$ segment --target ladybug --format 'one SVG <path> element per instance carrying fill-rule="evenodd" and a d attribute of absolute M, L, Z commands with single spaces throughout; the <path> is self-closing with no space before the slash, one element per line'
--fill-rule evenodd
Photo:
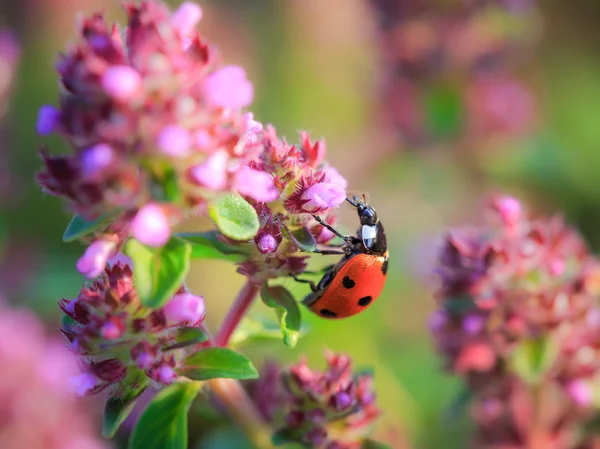
<path fill-rule="evenodd" d="M 360 223 L 356 236 L 345 236 L 341 234 L 317 216 L 313 217 L 321 224 L 346 242 L 342 247 L 343 252 L 327 250 L 317 250 L 316 252 L 324 254 L 343 254 L 341 260 L 336 264 L 328 268 L 316 286 L 313 281 L 295 279 L 300 282 L 310 283 L 312 292 L 302 301 L 310 310 L 324 318 L 337 319 L 353 316 L 363 311 L 377 299 L 384 286 L 387 272 L 389 256 L 384 228 L 374 208 L 354 197 L 354 201 L 347 199 L 349 203 L 357 209 Z"/>

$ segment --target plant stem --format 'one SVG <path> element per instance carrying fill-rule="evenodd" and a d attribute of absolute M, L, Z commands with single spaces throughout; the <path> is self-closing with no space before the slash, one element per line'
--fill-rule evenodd
<path fill-rule="evenodd" d="M 214 379 L 208 382 L 212 393 L 227 410 L 231 418 L 240 426 L 254 446 L 260 449 L 272 449 L 271 437 L 272 431 L 268 425 L 263 419 L 239 381 L 231 379 Z M 232 335 L 256 297 L 261 285 L 249 279 L 242 288 L 228 312 L 213 341 L 214 346 L 226 347 Z"/>
<path fill-rule="evenodd" d="M 215 337 L 215 345 L 223 347 L 227 346 L 232 335 L 254 300 L 262 285 L 255 283 L 250 278 L 242 288 L 224 319 L 224 320 Z"/>
<path fill-rule="evenodd" d="M 226 408 L 229 415 L 241 428 L 255 447 L 258 449 L 273 449 L 274 447 L 271 441 L 272 431 L 268 425 L 262 418 L 260 414 L 242 386 L 237 380 L 229 379 L 213 379 L 208 382 L 212 392 L 222 406 Z"/>

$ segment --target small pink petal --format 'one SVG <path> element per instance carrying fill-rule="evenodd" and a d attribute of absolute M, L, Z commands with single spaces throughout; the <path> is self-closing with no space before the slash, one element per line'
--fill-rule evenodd
<path fill-rule="evenodd" d="M 210 106 L 228 109 L 238 110 L 250 105 L 253 99 L 254 92 L 252 83 L 247 80 L 245 70 L 239 66 L 231 65 L 222 68 L 214 72 L 206 78 L 203 84 L 204 99 Z"/>
<path fill-rule="evenodd" d="M 301 199 L 307 202 L 303 205 L 303 209 L 307 212 L 312 212 L 312 213 L 338 206 L 346 199 L 345 189 L 337 184 L 322 182 L 314 185 L 307 189 L 302 196 Z"/>
<path fill-rule="evenodd" d="M 210 149 L 212 140 L 209 132 L 205 130 L 199 130 L 194 133 L 194 138 L 195 144 L 197 148 L 203 151 Z"/>
<path fill-rule="evenodd" d="M 567 384 L 565 388 L 567 393 L 575 403 L 581 406 L 585 407 L 591 405 L 593 401 L 593 393 L 592 389 L 588 383 L 582 380 L 577 379 Z"/>
<path fill-rule="evenodd" d="M 250 197 L 260 202 L 268 202 L 276 200 L 279 196 L 279 192 L 275 186 L 273 178 L 270 174 L 262 171 L 256 170 L 246 166 L 241 168 L 236 172 L 232 188 L 242 195 Z"/>
<path fill-rule="evenodd" d="M 162 129 L 157 138 L 157 145 L 163 154 L 173 157 L 184 157 L 188 155 L 192 146 L 192 139 L 190 134 L 188 131 L 177 125 L 167 125 Z"/>
<path fill-rule="evenodd" d="M 172 383 L 176 380 L 177 376 L 177 375 L 174 370 L 170 366 L 164 365 L 160 367 L 159 366 L 157 375 L 160 382 L 163 384 L 167 385 Z"/>
<path fill-rule="evenodd" d="M 133 263 L 130 257 L 127 256 L 121 252 L 119 252 L 113 256 L 108 260 L 108 264 L 112 267 L 113 267 L 118 264 L 121 264 L 121 266 L 128 266 L 133 269 Z"/>
<path fill-rule="evenodd" d="M 190 174 L 194 181 L 203 186 L 213 190 L 220 190 L 225 188 L 227 184 L 227 169 L 229 158 L 228 152 L 224 150 L 219 150 L 208 157 L 206 161 L 199 165 L 194 167 L 190 170 Z"/>
<path fill-rule="evenodd" d="M 326 174 L 324 180 L 325 181 L 339 186 L 346 191 L 348 184 L 347 180 L 340 174 L 338 170 L 328 165 L 324 170 Z"/>
<path fill-rule="evenodd" d="M 70 389 L 79 396 L 84 396 L 100 384 L 100 380 L 93 375 L 88 373 L 85 373 L 72 377 L 69 380 Z"/>
<path fill-rule="evenodd" d="M 179 7 L 172 15 L 170 21 L 172 26 L 179 32 L 181 36 L 188 36 L 193 32 L 195 27 L 202 17 L 202 9 L 196 4 L 192 2 L 184 2 Z"/>
<path fill-rule="evenodd" d="M 195 325 L 199 323 L 204 319 L 205 313 L 204 301 L 202 296 L 197 296 L 191 293 L 182 293 L 174 296 L 163 309 L 166 321 L 169 326 L 176 326 L 186 324 L 191 325 Z"/>
<path fill-rule="evenodd" d="M 76 267 L 82 274 L 91 279 L 95 278 L 103 272 L 106 266 L 108 259 L 112 255 L 116 248 L 115 242 L 107 240 L 98 240 L 91 244 L 86 250 L 81 258 L 77 262 Z"/>
<path fill-rule="evenodd" d="M 162 208 L 156 204 L 151 203 L 142 207 L 131 222 L 131 232 L 134 238 L 143 244 L 154 247 L 159 247 L 165 245 L 171 237 L 171 230 L 169 221 Z"/>
<path fill-rule="evenodd" d="M 127 65 L 116 65 L 108 68 L 104 73 L 101 81 L 103 90 L 111 97 L 115 99 L 123 102 L 131 100 L 141 87 L 142 79 L 138 71 L 132 67 Z"/>

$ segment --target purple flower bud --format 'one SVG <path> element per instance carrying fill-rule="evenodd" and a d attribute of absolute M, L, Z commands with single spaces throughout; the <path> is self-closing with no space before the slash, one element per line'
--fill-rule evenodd
<path fill-rule="evenodd" d="M 205 313 L 204 301 L 202 296 L 197 296 L 191 293 L 187 293 L 176 294 L 167 304 L 163 310 L 167 324 L 170 326 L 174 326 L 186 324 L 193 325 L 197 324 L 204 319 Z"/>
<path fill-rule="evenodd" d="M 241 109 L 251 104 L 254 95 L 253 86 L 247 79 L 244 69 L 238 66 L 230 65 L 221 68 L 210 75 L 204 80 L 203 87 L 204 99 L 210 106 L 236 110 Z"/>
<path fill-rule="evenodd" d="M 163 154 L 168 156 L 177 158 L 180 157 L 184 157 L 188 155 L 192 146 L 192 139 L 188 131 L 177 125 L 167 125 L 162 129 L 157 138 L 157 145 Z"/>
<path fill-rule="evenodd" d="M 278 247 L 278 243 L 276 239 L 272 234 L 268 233 L 261 233 L 256 240 L 257 247 L 259 251 L 263 254 L 271 253 L 275 251 Z"/>
<path fill-rule="evenodd" d="M 172 383 L 177 379 L 177 375 L 174 370 L 169 365 L 163 365 L 158 368 L 157 373 L 157 377 L 160 382 L 165 385 Z"/>
<path fill-rule="evenodd" d="M 509 196 L 503 196 L 495 199 L 495 209 L 499 212 L 500 216 L 504 222 L 508 227 L 514 227 L 518 223 L 521 218 L 522 214 L 522 207 L 520 202 L 516 198 Z"/>
<path fill-rule="evenodd" d="M 479 333 L 483 329 L 485 324 L 485 320 L 483 316 L 479 315 L 472 314 L 464 317 L 462 323 L 462 327 L 465 332 L 470 335 L 474 335 Z"/>
<path fill-rule="evenodd" d="M 58 125 L 60 117 L 60 113 L 55 107 L 48 105 L 44 105 L 39 109 L 36 127 L 37 133 L 40 135 L 49 135 L 55 130 Z"/>
<path fill-rule="evenodd" d="M 159 247 L 165 245 L 170 238 L 171 232 L 169 221 L 161 207 L 153 202 L 142 207 L 131 222 L 131 232 L 134 238 L 143 244 L 154 247 Z"/>
<path fill-rule="evenodd" d="M 113 256 L 108 260 L 108 264 L 112 267 L 118 264 L 120 264 L 124 267 L 125 266 L 133 267 L 133 264 L 131 258 L 130 258 L 121 252 L 119 252 Z"/>
<path fill-rule="evenodd" d="M 323 428 L 317 428 L 319 427 L 310 429 L 304 436 L 304 441 L 312 445 L 310 447 L 318 447 L 322 445 L 326 441 L 327 437 L 327 431 Z"/>
<path fill-rule="evenodd" d="M 150 368 L 154 362 L 154 358 L 150 353 L 146 352 L 141 352 L 135 359 L 136 364 L 140 369 L 144 369 L 145 370 Z"/>
<path fill-rule="evenodd" d="M 582 380 L 579 379 L 572 381 L 565 386 L 565 389 L 570 398 L 577 404 L 584 407 L 591 405 L 593 401 L 593 392 L 588 383 Z"/>
<path fill-rule="evenodd" d="M 344 188 L 339 185 L 325 182 L 321 182 L 312 186 L 305 191 L 301 198 L 305 202 L 303 206 L 304 211 L 311 213 L 313 213 L 338 206 L 346 199 L 346 194 Z"/>
<path fill-rule="evenodd" d="M 318 408 L 306 412 L 306 420 L 311 422 L 311 423 L 319 425 L 325 423 L 326 419 L 325 420 L 326 416 L 325 413 L 322 409 Z"/>
<path fill-rule="evenodd" d="M 279 192 L 275 186 L 273 178 L 269 173 L 253 169 L 249 167 L 242 167 L 236 172 L 233 185 L 233 188 L 242 195 L 248 196 L 260 202 L 268 202 L 276 200 L 279 196 Z"/>
<path fill-rule="evenodd" d="M 81 153 L 80 157 L 81 173 L 83 177 L 89 180 L 93 180 L 94 179 L 110 166 L 114 159 L 114 151 L 108 144 L 99 144 L 87 149 Z"/>
<path fill-rule="evenodd" d="M 178 31 L 181 36 L 187 36 L 193 32 L 195 27 L 202 17 L 202 9 L 196 4 L 192 2 L 184 2 L 179 7 L 172 15 L 170 21 L 172 26 Z"/>
<path fill-rule="evenodd" d="M 224 150 L 219 150 L 209 156 L 205 162 L 191 169 L 190 173 L 194 181 L 203 186 L 213 190 L 220 190 L 225 188 L 227 184 L 227 166 L 229 158 L 229 154 Z"/>
<path fill-rule="evenodd" d="M 95 278 L 101 274 L 105 268 L 108 260 L 116 248 L 115 242 L 107 240 L 97 240 L 88 247 L 81 258 L 77 262 L 76 266 L 78 271 L 90 279 Z"/>
<path fill-rule="evenodd" d="M 100 333 L 104 339 L 110 340 L 119 338 L 123 334 L 123 330 L 117 323 L 111 320 L 103 324 L 100 330 Z"/>
<path fill-rule="evenodd" d="M 126 65 L 116 65 L 108 68 L 103 74 L 101 83 L 104 90 L 108 95 L 117 100 L 124 102 L 128 101 L 137 93 L 141 86 L 142 80 L 139 72 L 130 66 Z"/>
<path fill-rule="evenodd" d="M 342 391 L 337 393 L 331 397 L 330 404 L 334 407 L 336 411 L 342 411 L 346 409 L 351 406 L 354 402 L 352 396 L 345 392 Z"/>
<path fill-rule="evenodd" d="M 100 380 L 93 375 L 89 373 L 84 373 L 70 378 L 69 382 L 71 391 L 72 391 L 79 396 L 84 396 L 88 394 L 93 390 L 100 384 Z"/>

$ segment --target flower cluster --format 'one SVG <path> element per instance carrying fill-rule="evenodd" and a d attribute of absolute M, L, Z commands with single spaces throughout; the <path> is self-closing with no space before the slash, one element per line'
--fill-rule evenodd
<path fill-rule="evenodd" d="M 600 262 L 590 255 L 582 238 L 558 217 L 529 221 L 518 200 L 511 197 L 496 197 L 492 203 L 489 226 L 453 231 L 449 234 L 441 251 L 439 269 L 441 287 L 438 293 L 439 308 L 431 317 L 430 325 L 438 349 L 444 356 L 447 369 L 463 377 L 474 396 L 473 411 L 478 427 L 478 447 L 497 448 L 553 447 L 563 449 L 587 446 L 583 425 L 600 406 L 597 386 L 600 375 L 598 351 L 600 340 L 600 283 Z"/>
<path fill-rule="evenodd" d="M 283 422 L 276 434 L 276 439 L 298 442 L 309 448 L 344 449 L 358 449 L 372 429 L 375 420 L 380 413 L 376 405 L 372 375 L 366 372 L 362 373 L 353 373 L 351 357 L 326 352 L 327 370 L 323 372 L 312 371 L 303 361 L 282 371 L 273 363 L 266 364 L 260 379 L 253 384 L 252 395 L 263 417 L 276 425 Z"/>
<path fill-rule="evenodd" d="M 4 367 L 0 384 L 0 439 L 3 449 L 14 449 L 29 448 L 52 449 L 79 448 L 84 449 L 108 449 L 108 444 L 95 436 L 96 431 L 86 410 L 69 389 L 68 379 L 77 372 L 76 362 L 60 341 L 47 338 L 41 324 L 33 314 L 24 310 L 15 310 L 0 304 L 0 364 Z"/>
<path fill-rule="evenodd" d="M 384 0 L 370 0 L 380 20 L 380 43 L 384 67 L 382 86 L 384 115 L 409 145 L 422 145 L 449 132 L 480 138 L 501 135 L 518 135 L 532 128 L 535 112 L 535 101 L 527 85 L 515 75 L 515 66 L 526 59 L 538 35 L 534 6 L 531 0 L 458 1 L 452 2 Z"/>
<path fill-rule="evenodd" d="M 132 282 L 131 262 L 122 257 L 106 268 L 101 277 L 89 285 L 84 286 L 74 300 L 63 300 L 58 304 L 68 318 L 61 330 L 69 341 L 72 351 L 82 358 L 82 374 L 73 379 L 73 388 L 81 395 L 97 393 L 111 386 L 114 394 L 144 389 L 151 380 L 156 386 L 170 384 L 176 380 L 178 363 L 186 350 L 198 346 L 193 334 L 186 336 L 190 330 L 198 329 L 205 315 L 203 298 L 190 294 L 183 286 L 163 308 L 151 309 L 142 305 Z"/>
<path fill-rule="evenodd" d="M 45 192 L 64 197 L 76 213 L 89 221 L 109 216 L 112 224 L 100 228 L 78 268 L 91 279 L 102 271 L 108 258 L 117 253 L 124 240 L 131 236 L 147 246 L 161 247 L 170 239 L 172 225 L 190 213 L 202 213 L 223 194 L 236 192 L 255 205 L 263 227 L 255 239 L 257 254 L 274 254 L 282 240 L 281 229 L 284 220 L 293 228 L 308 222 L 310 213 L 326 213 L 344 201 L 346 181 L 324 162 L 325 144 L 321 141 L 314 142 L 304 133 L 300 145 L 291 145 L 277 137 L 274 128 L 257 122 L 251 113 L 242 112 L 253 100 L 253 87 L 241 66 L 220 66 L 217 50 L 200 36 L 194 28 L 203 13 L 198 5 L 186 1 L 173 14 L 161 2 L 148 0 L 127 5 L 128 25 L 123 29 L 107 24 L 100 13 L 82 21 L 79 40 L 58 62 L 62 88 L 60 107 L 45 106 L 40 109 L 36 130 L 43 135 L 57 132 L 64 136 L 74 150 L 69 156 L 52 156 L 43 149 L 45 168 L 37 177 Z M 286 256 L 270 263 L 257 255 L 261 265 L 285 265 Z M 320 226 L 314 221 L 309 224 L 315 232 L 320 232 Z"/>

